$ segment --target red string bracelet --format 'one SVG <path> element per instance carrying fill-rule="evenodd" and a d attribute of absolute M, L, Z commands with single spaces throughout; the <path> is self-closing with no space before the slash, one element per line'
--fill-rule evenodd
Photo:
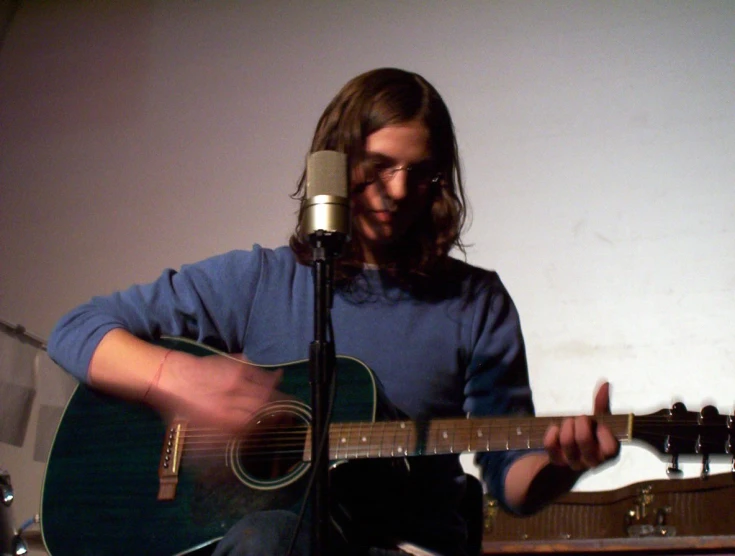
<path fill-rule="evenodd" d="M 151 391 L 158 383 L 162 373 L 164 363 L 171 352 L 175 350 L 169 349 L 162 358 L 155 375 L 151 380 L 142 398 L 142 401 L 145 401 Z"/>

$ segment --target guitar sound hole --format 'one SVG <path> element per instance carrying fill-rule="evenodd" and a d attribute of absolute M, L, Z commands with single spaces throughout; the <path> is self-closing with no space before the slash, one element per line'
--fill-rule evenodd
<path fill-rule="evenodd" d="M 303 452 L 306 439 L 307 427 L 306 421 L 298 415 L 287 411 L 275 411 L 259 416 L 253 427 L 240 442 L 237 451 L 237 456 L 241 469 L 253 480 L 264 483 L 275 482 L 290 475 L 303 465 Z"/>

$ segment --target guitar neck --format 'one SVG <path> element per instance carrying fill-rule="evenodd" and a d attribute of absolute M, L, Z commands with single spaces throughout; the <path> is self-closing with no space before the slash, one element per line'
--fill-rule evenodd
<path fill-rule="evenodd" d="M 409 421 L 387 421 L 360 423 L 340 423 L 331 425 L 329 431 L 330 460 L 369 458 L 384 458 L 427 455 L 452 454 L 467 452 L 481 452 L 542 449 L 544 434 L 550 425 L 560 423 L 564 417 L 489 417 L 485 418 L 453 418 L 432 420 L 425 423 Z M 624 442 L 632 438 L 633 415 L 605 415 L 596 417 L 596 421 L 605 423 L 617 438 Z M 304 461 L 311 461 L 311 430 L 306 437 Z"/>

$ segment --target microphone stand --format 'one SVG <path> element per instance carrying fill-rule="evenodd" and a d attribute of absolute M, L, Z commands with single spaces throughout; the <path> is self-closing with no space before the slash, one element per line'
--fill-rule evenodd
<path fill-rule="evenodd" d="M 312 410 L 312 432 L 311 461 L 313 466 L 314 484 L 311 496 L 313 513 L 312 532 L 313 555 L 331 555 L 329 505 L 329 439 L 328 435 L 329 423 L 330 387 L 335 379 L 334 375 L 336 361 L 334 344 L 327 334 L 333 295 L 332 289 L 334 272 L 333 260 L 340 253 L 343 242 L 342 234 L 325 232 L 319 229 L 310 239 L 313 251 L 314 303 L 314 340 L 310 345 L 309 358 Z"/>
<path fill-rule="evenodd" d="M 340 255 L 350 235 L 348 160 L 345 153 L 327 150 L 313 152 L 307 157 L 306 180 L 306 193 L 302 207 L 302 229 L 308 236 L 313 251 L 312 256 L 314 283 L 314 339 L 309 348 L 309 363 L 312 409 L 311 430 L 312 436 L 311 449 L 312 479 L 310 499 L 312 506 L 312 539 L 314 556 L 329 555 L 333 549 L 330 538 L 329 497 L 329 433 L 330 401 L 335 371 L 335 348 L 327 333 L 331 331 L 330 312 L 332 304 L 333 266 L 334 258 Z"/>

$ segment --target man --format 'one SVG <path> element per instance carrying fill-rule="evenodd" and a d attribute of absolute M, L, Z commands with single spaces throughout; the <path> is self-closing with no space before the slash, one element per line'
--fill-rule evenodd
<path fill-rule="evenodd" d="M 386 397 L 400 415 L 420 421 L 439 417 L 533 412 L 524 348 L 517 311 L 497 274 L 471 266 L 448 255 L 454 247 L 462 250 L 461 235 L 466 210 L 456 143 L 451 116 L 437 91 L 420 75 L 388 67 L 365 73 L 350 81 L 328 105 L 317 126 L 310 151 L 336 150 L 347 154 L 351 181 L 352 238 L 336 265 L 336 288 L 332 315 L 337 353 L 359 358 L 374 371 Z M 162 335 L 185 336 L 262 364 L 275 365 L 307 357 L 312 328 L 313 297 L 309 242 L 297 225 L 289 247 L 231 252 L 163 274 L 156 282 L 90 301 L 61 319 L 49 342 L 49 354 L 66 369 L 93 387 L 132 400 L 147 402 L 164 416 L 174 414 L 234 432 L 243 432 L 251 416 L 276 396 L 283 375 L 224 357 L 197 357 L 150 343 Z M 362 532 L 359 544 L 386 547 L 406 540 L 442 554 L 466 554 L 466 527 L 458 508 L 465 479 L 455 455 L 409 458 L 410 474 L 398 479 L 361 463 L 358 473 L 336 497 L 342 499 Z M 566 420 L 546 431 L 544 452 L 479 454 L 484 479 L 492 494 L 513 512 L 530 512 L 572 486 L 581 472 L 617 455 L 620 446 L 608 428 L 584 416 Z M 292 511 L 279 509 L 246 515 L 220 542 L 216 554 L 271 555 L 285 553 L 298 519 Z M 309 553 L 308 526 L 302 526 L 295 554 Z M 596 414 L 608 408 L 608 389 L 604 385 L 595 399 Z M 304 176 L 296 193 L 303 199 Z"/>

